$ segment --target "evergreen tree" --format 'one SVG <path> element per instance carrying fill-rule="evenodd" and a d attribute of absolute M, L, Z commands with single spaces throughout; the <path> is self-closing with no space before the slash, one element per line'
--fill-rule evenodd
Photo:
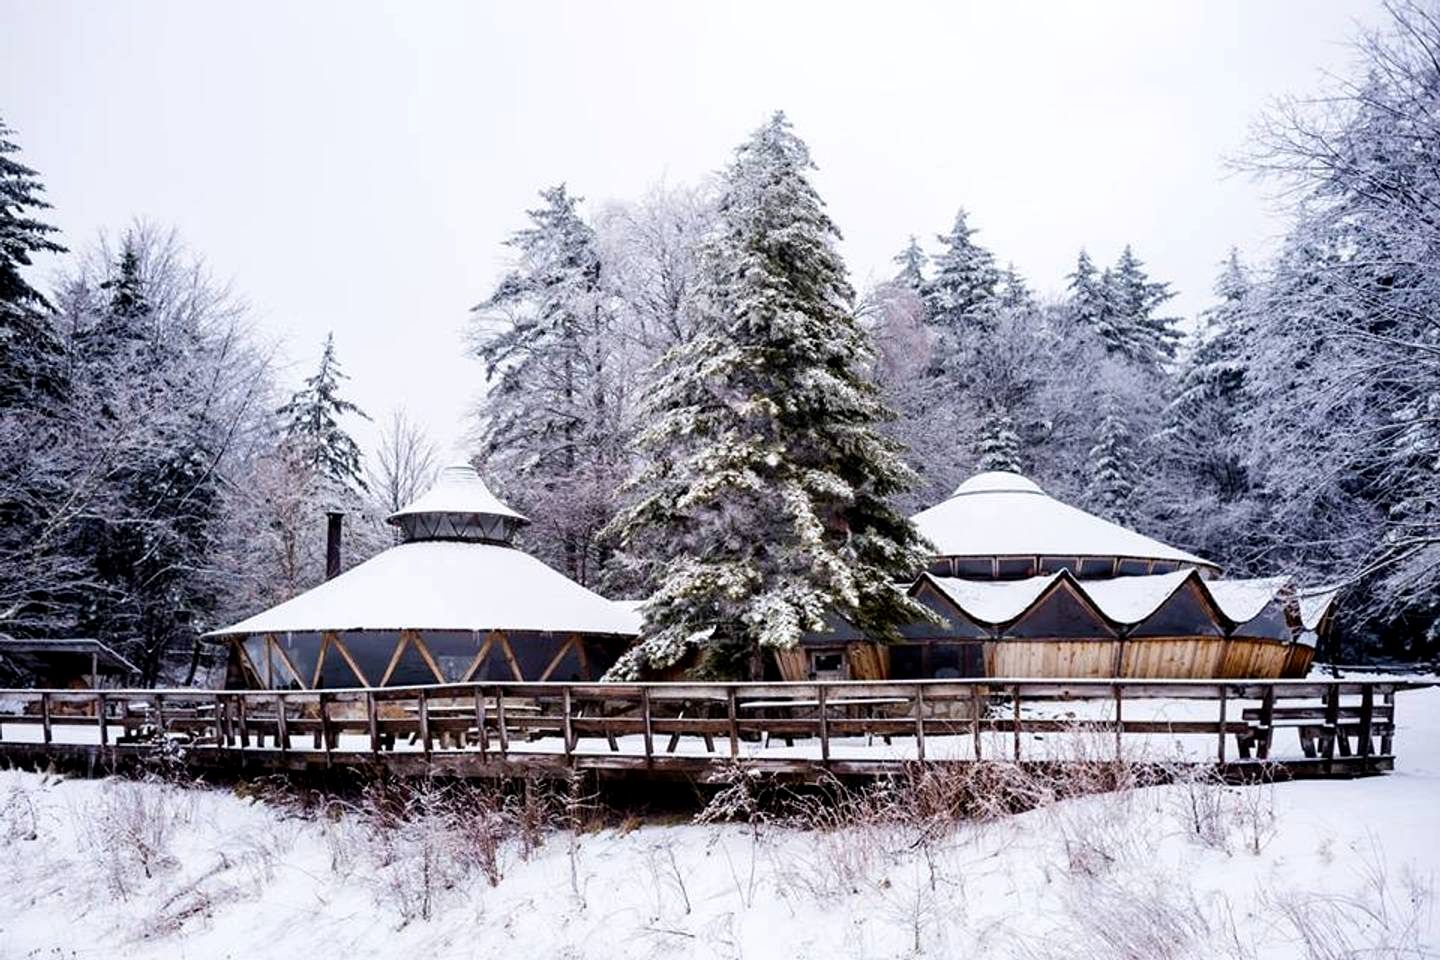
<path fill-rule="evenodd" d="M 534 521 L 527 534 L 536 553 L 584 584 L 604 575 L 610 552 L 598 533 L 614 515 L 616 489 L 623 477 L 624 428 L 610 291 L 606 288 L 596 234 L 577 212 L 580 200 L 560 185 L 541 192 L 545 204 L 529 212 L 530 224 L 507 241 L 518 261 L 490 298 L 476 307 L 475 355 L 484 362 L 492 387 L 486 399 L 478 431 L 484 459 L 514 503 Z"/>
<path fill-rule="evenodd" d="M 674 664 L 699 647 L 703 669 L 714 675 L 760 677 L 764 650 L 793 648 L 804 632 L 822 630 L 835 613 L 877 639 L 894 639 L 899 625 L 927 615 L 893 586 L 923 566 L 924 550 L 913 527 L 888 501 L 913 479 L 895 444 L 876 429 L 887 414 L 864 370 L 872 349 L 853 313 L 853 295 L 835 244 L 840 236 L 808 178 L 811 154 L 779 113 L 741 145 L 724 178 L 717 229 L 704 250 L 701 335 L 669 354 L 648 399 L 648 426 L 639 442 L 648 463 L 634 481 L 642 495 L 613 525 L 624 548 L 657 558 L 640 643 L 612 672 L 619 677 Z"/>
<path fill-rule="evenodd" d="M 33 213 L 50 207 L 40 196 L 44 189 L 35 172 L 10 157 L 20 149 L 10 138 L 13 132 L 0 118 L 0 411 L 27 402 L 34 391 L 53 396 L 59 392 L 62 377 L 61 342 L 52 322 L 46 298 L 23 278 L 21 269 L 30 266 L 35 253 L 63 252 L 64 248 L 49 238 L 57 229 L 34 218 Z"/>
<path fill-rule="evenodd" d="M 1106 282 L 1083 247 L 1078 255 L 1075 271 L 1067 276 L 1068 288 L 1070 295 L 1068 306 L 1070 316 L 1077 322 L 1095 329 L 1101 328 L 1110 309 Z"/>
<path fill-rule="evenodd" d="M 1029 309 L 1035 307 L 1035 298 L 1024 278 L 1016 270 L 1014 264 L 1010 262 L 1000 275 L 997 302 L 1000 308 L 1015 311 Z"/>
<path fill-rule="evenodd" d="M 1025 473 L 1021 457 L 1021 441 L 1011 417 L 1001 412 L 992 411 L 985 419 L 976 442 L 977 468 L 978 472 L 1003 471 L 1021 474 Z"/>
<path fill-rule="evenodd" d="M 1138 470 L 1130 429 L 1124 418 L 1115 414 L 1108 414 L 1101 422 L 1096 440 L 1090 451 L 1088 467 L 1089 500 L 1100 515 L 1122 526 L 1132 526 L 1136 520 L 1133 501 L 1135 490 L 1134 480 Z"/>
<path fill-rule="evenodd" d="M 893 282 L 913 291 L 921 291 L 925 286 L 924 268 L 929 260 L 913 234 L 906 247 L 893 260 L 900 268 Z"/>
<path fill-rule="evenodd" d="M 1164 303 L 1175 296 L 1166 283 L 1152 281 L 1145 272 L 1143 264 L 1127 244 L 1113 269 L 1107 272 L 1106 293 L 1107 310 L 1099 328 L 1109 348 L 1145 366 L 1156 367 L 1174 358 L 1178 335 L 1174 327 L 1175 318 L 1159 316 L 1157 312 Z"/>
<path fill-rule="evenodd" d="M 928 321 L 943 328 L 957 330 L 986 322 L 986 311 L 991 305 L 999 278 L 991 253 L 973 240 L 975 231 L 968 226 L 966 212 L 961 208 L 949 233 L 938 237 L 943 249 L 932 261 L 935 273 L 923 289 L 927 307 Z"/>
<path fill-rule="evenodd" d="M 341 370 L 335 355 L 334 340 L 332 333 L 327 335 L 318 369 L 277 413 L 284 420 L 284 436 L 299 450 L 301 459 L 318 474 L 329 479 L 343 490 L 367 490 L 362 465 L 362 455 L 358 445 L 340 424 L 341 418 L 352 413 L 368 420 L 368 415 L 355 404 L 341 397 L 339 393 L 340 381 L 348 378 Z"/>

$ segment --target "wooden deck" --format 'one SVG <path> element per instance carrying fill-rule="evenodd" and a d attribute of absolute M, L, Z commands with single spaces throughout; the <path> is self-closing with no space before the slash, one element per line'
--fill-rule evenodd
<path fill-rule="evenodd" d="M 1394 768 L 1395 691 L 1407 685 L 1390 681 L 1167 681 L 990 679 L 970 680 L 713 684 L 501 683 L 309 691 L 203 690 L 0 690 L 0 758 L 19 763 L 72 762 L 108 765 L 163 754 L 191 767 L 247 772 L 351 767 L 472 777 L 563 776 L 574 770 L 627 772 L 644 776 L 702 777 L 734 762 L 800 779 L 894 774 L 917 763 L 1019 762 L 1029 764 L 1107 761 L 1215 766 L 1231 776 L 1344 777 L 1380 773 Z"/>

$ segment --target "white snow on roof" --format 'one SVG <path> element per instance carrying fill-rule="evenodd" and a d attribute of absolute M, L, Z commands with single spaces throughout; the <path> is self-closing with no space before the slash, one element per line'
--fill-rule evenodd
<path fill-rule="evenodd" d="M 994 625 L 1013 620 L 1030 607 L 1061 574 L 1057 573 L 1043 576 L 1011 581 L 976 580 L 925 575 L 922 579 L 929 581 L 969 616 L 978 622 Z"/>
<path fill-rule="evenodd" d="M 971 477 L 947 500 L 912 517 L 921 534 L 932 543 L 938 556 L 1109 556 L 1164 560 L 1215 569 L 1211 562 L 1095 516 L 1047 496 L 1029 479 L 1012 473 L 990 472 Z"/>
<path fill-rule="evenodd" d="M 538 560 L 512 547 L 477 542 L 419 541 L 394 546 L 346 572 L 286 602 L 210 635 L 304 631 L 432 629 L 541 631 L 605 634 L 637 634 L 640 623 L 639 615 L 588 590 Z"/>
<path fill-rule="evenodd" d="M 387 518 L 391 522 L 405 515 L 445 513 L 468 515 L 480 514 L 504 516 L 523 521 L 528 520 L 498 499 L 488 488 L 475 469 L 466 463 L 445 468 L 429 491 Z"/>
<path fill-rule="evenodd" d="M 1320 587 L 1300 594 L 1298 601 L 1300 615 L 1303 627 L 1308 631 L 1316 631 L 1322 619 L 1334 603 L 1340 591 L 1340 586 Z"/>
<path fill-rule="evenodd" d="M 1259 615 L 1264 609 L 1291 580 L 1285 576 L 1265 578 L 1209 581 L 1206 586 L 1220 611 L 1235 624 L 1244 623 Z"/>
<path fill-rule="evenodd" d="M 1166 574 L 1120 577 L 1105 580 L 1079 581 L 1077 585 L 1109 619 L 1117 623 L 1131 625 L 1139 623 L 1155 612 L 1191 577 L 1199 578 L 1192 567 Z"/>

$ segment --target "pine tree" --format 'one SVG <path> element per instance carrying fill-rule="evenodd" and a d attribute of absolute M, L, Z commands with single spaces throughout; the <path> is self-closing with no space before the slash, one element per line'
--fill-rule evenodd
<path fill-rule="evenodd" d="M 1035 298 L 1024 278 L 1016 270 L 1014 264 L 1010 262 L 1000 274 L 997 303 L 1001 309 L 1012 310 L 1024 310 L 1035 307 Z"/>
<path fill-rule="evenodd" d="M 1082 248 L 1078 255 L 1075 271 L 1067 276 L 1068 288 L 1070 295 L 1068 306 L 1070 316 L 1077 322 L 1098 330 L 1104 322 L 1110 308 L 1105 280 L 1097 269 L 1086 251 Z"/>
<path fill-rule="evenodd" d="M 61 341 L 50 318 L 49 305 L 45 297 L 25 280 L 20 270 L 31 265 L 35 254 L 64 252 L 64 248 L 49 238 L 57 229 L 32 217 L 33 212 L 50 208 L 40 195 L 44 188 L 34 171 L 10 158 L 20 149 L 9 137 L 14 133 L 0 118 L 0 410 L 27 403 L 33 393 L 56 395 L 62 387 Z"/>
<path fill-rule="evenodd" d="M 596 236 L 577 211 L 580 198 L 568 193 L 564 184 L 542 191 L 543 206 L 529 211 L 530 225 L 509 238 L 518 262 L 489 298 L 475 308 L 475 356 L 482 361 L 493 384 L 483 407 L 478 433 L 484 459 L 516 505 L 532 519 L 529 548 L 580 582 L 593 582 L 605 573 L 610 551 L 597 534 L 615 513 L 615 489 L 621 481 L 625 429 L 620 402 L 613 313 Z"/>
<path fill-rule="evenodd" d="M 318 369 L 277 413 L 284 421 L 284 437 L 299 450 L 301 459 L 320 475 L 348 491 L 367 490 L 362 465 L 362 455 L 358 445 L 340 423 L 342 417 L 353 414 L 368 420 L 368 415 L 356 405 L 339 395 L 340 381 L 349 379 L 342 371 L 335 356 L 334 339 L 332 333 L 327 335 Z"/>
<path fill-rule="evenodd" d="M 943 248 L 941 253 L 933 258 L 934 275 L 924 288 L 929 323 L 951 330 L 961 330 L 972 325 L 986 323 L 986 310 L 991 306 L 999 276 L 989 251 L 974 242 L 975 231 L 968 226 L 966 212 L 961 208 L 949 233 L 938 237 Z"/>
<path fill-rule="evenodd" d="M 1089 499 L 1099 514 L 1115 523 L 1125 526 L 1133 525 L 1135 519 L 1133 499 L 1135 491 L 1134 479 L 1138 471 L 1130 429 L 1124 418 L 1110 413 L 1101 422 L 1096 440 L 1090 451 L 1088 467 Z"/>
<path fill-rule="evenodd" d="M 744 142 L 724 177 L 719 227 L 703 250 L 702 333 L 668 355 L 649 397 L 640 447 L 649 464 L 634 480 L 641 495 L 613 524 L 624 548 L 654 557 L 654 593 L 646 604 L 641 642 L 612 673 L 633 677 L 647 667 L 666 667 L 700 648 L 703 670 L 715 675 L 760 677 L 765 649 L 788 649 L 836 613 L 877 639 L 894 639 L 899 625 L 926 614 L 893 586 L 923 565 L 924 550 L 913 527 L 888 501 L 913 480 L 895 445 L 876 429 L 887 414 L 864 370 L 871 348 L 853 312 L 853 295 L 835 244 L 840 236 L 808 178 L 812 165 L 808 149 L 779 113 Z"/>
<path fill-rule="evenodd" d="M 1156 367 L 1174 358 L 1178 334 L 1174 328 L 1175 318 L 1159 316 L 1156 311 L 1175 295 L 1168 284 L 1149 280 L 1143 264 L 1127 244 L 1114 268 L 1107 272 L 1107 311 L 1099 329 L 1109 348 L 1145 366 Z"/>
<path fill-rule="evenodd" d="M 922 291 L 925 286 L 924 272 L 928 259 L 914 235 L 909 238 L 907 246 L 892 260 L 901 268 L 892 281 L 912 291 Z"/>
<path fill-rule="evenodd" d="M 1012 419 L 1007 414 L 993 411 L 985 418 L 981 432 L 976 441 L 977 468 L 978 472 L 1003 471 L 1021 474 L 1025 473 L 1021 457 L 1021 441 Z"/>

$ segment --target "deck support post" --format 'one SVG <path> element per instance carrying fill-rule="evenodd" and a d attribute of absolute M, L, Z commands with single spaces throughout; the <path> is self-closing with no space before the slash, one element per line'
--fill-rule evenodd
<path fill-rule="evenodd" d="M 474 692 L 474 703 L 475 719 L 477 730 L 477 740 L 482 763 L 486 760 L 488 749 L 488 734 L 486 728 L 486 711 L 483 686 L 476 685 Z"/>
<path fill-rule="evenodd" d="M 970 689 L 971 709 L 971 730 L 973 746 L 974 761 L 982 760 L 981 708 L 980 685 L 972 684 Z"/>
<path fill-rule="evenodd" d="M 825 683 L 821 683 L 817 686 L 818 722 L 822 764 L 828 764 L 830 759 L 830 747 L 828 731 L 828 720 L 827 693 L 828 687 Z"/>
<path fill-rule="evenodd" d="M 647 767 L 653 765 L 653 736 L 650 692 L 649 687 L 645 686 L 641 690 L 641 699 L 645 760 Z"/>
<path fill-rule="evenodd" d="M 1012 710 L 1013 744 L 1013 761 L 1018 764 L 1021 760 L 1021 687 L 1017 684 L 1012 687 L 1013 706 Z"/>
<path fill-rule="evenodd" d="M 287 722 L 287 713 L 286 700 L 284 694 L 277 694 L 275 699 L 277 708 L 276 727 L 276 745 L 283 754 L 289 750 L 289 740 Z"/>
<path fill-rule="evenodd" d="M 329 716 L 329 706 L 330 698 L 328 692 L 322 691 L 318 694 L 318 709 L 320 728 L 320 735 L 326 766 L 330 767 L 332 758 L 332 734 Z"/>
<path fill-rule="evenodd" d="M 1123 687 L 1117 683 L 1113 689 L 1113 695 L 1115 711 L 1114 738 L 1115 760 L 1117 764 L 1123 760 L 1123 752 L 1122 735 L 1124 727 L 1123 710 Z"/>
<path fill-rule="evenodd" d="M 739 754 L 739 741 L 737 715 L 737 694 L 735 686 L 728 686 L 727 691 L 727 715 L 730 750 L 730 756 L 735 759 Z"/>
<path fill-rule="evenodd" d="M 417 702 L 419 731 L 423 752 L 428 760 L 432 751 L 432 740 L 429 722 L 428 691 L 422 688 L 417 693 Z"/>
<path fill-rule="evenodd" d="M 924 719 L 925 703 L 923 686 L 917 684 L 915 688 L 914 704 L 915 718 L 915 728 L 917 759 L 923 762 L 926 758 L 926 750 L 924 726 Z"/>
<path fill-rule="evenodd" d="M 375 755 L 380 752 L 381 744 L 377 712 L 377 702 L 373 690 L 367 690 L 365 695 L 366 725 L 370 752 Z"/>
<path fill-rule="evenodd" d="M 1367 684 L 1362 690 L 1361 709 L 1359 731 L 1359 741 L 1357 745 L 1357 751 L 1361 759 L 1361 773 L 1369 773 L 1371 765 L 1370 758 L 1373 754 L 1372 736 L 1374 707 L 1373 687 Z"/>
<path fill-rule="evenodd" d="M 50 694 L 47 692 L 42 693 L 40 702 L 42 722 L 42 733 L 43 743 L 47 745 L 51 744 L 53 737 L 51 719 L 51 713 Z"/>
<path fill-rule="evenodd" d="M 97 694 L 95 698 L 98 732 L 100 744 L 104 746 L 108 745 L 109 740 L 106 715 L 106 699 L 104 694 Z"/>
<path fill-rule="evenodd" d="M 1323 742 L 1322 746 L 1325 775 L 1330 775 L 1333 771 L 1333 763 L 1337 741 L 1340 737 L 1339 722 L 1339 705 L 1340 697 L 1338 684 L 1331 684 L 1326 688 L 1325 701 L 1325 712 Z"/>
<path fill-rule="evenodd" d="M 1266 761 L 1269 757 L 1273 736 L 1273 721 L 1275 697 L 1275 688 L 1273 684 L 1265 686 L 1260 709 L 1259 726 L 1257 730 L 1257 758 Z"/>
<path fill-rule="evenodd" d="M 562 707 L 563 711 L 562 726 L 562 734 L 564 742 L 564 753 L 568 760 L 573 759 L 574 739 L 572 716 L 572 697 L 571 688 L 567 685 L 562 690 Z"/>
<path fill-rule="evenodd" d="M 243 748 L 248 748 L 250 744 L 249 732 L 247 714 L 247 707 L 248 697 L 243 694 L 239 696 L 237 704 L 238 714 L 240 745 Z"/>
<path fill-rule="evenodd" d="M 496 713 L 497 729 L 500 755 L 503 760 L 508 754 L 508 733 L 504 700 L 504 687 L 496 687 Z"/>
<path fill-rule="evenodd" d="M 1219 715 L 1218 722 L 1219 730 L 1217 752 L 1217 763 L 1223 767 L 1226 762 L 1226 753 L 1227 747 L 1226 740 L 1228 687 L 1222 683 L 1218 688 Z"/>

